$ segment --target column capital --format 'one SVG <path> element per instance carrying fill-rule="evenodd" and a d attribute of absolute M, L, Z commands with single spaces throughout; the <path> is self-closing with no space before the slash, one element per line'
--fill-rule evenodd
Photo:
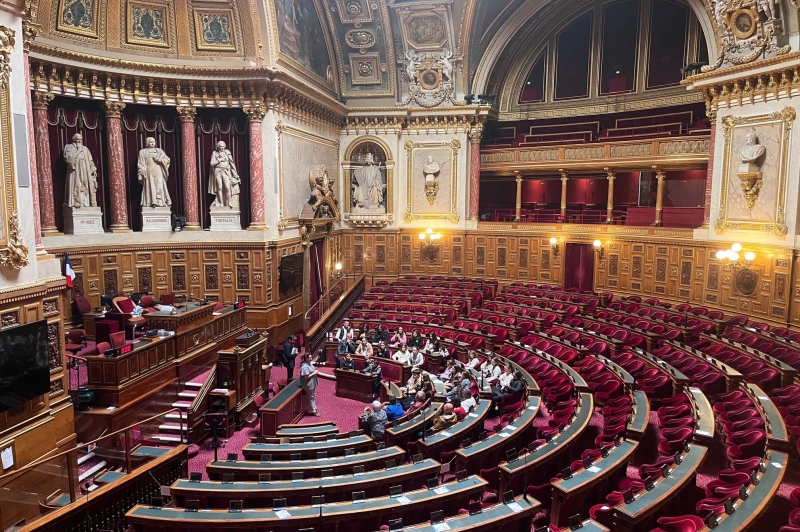
<path fill-rule="evenodd" d="M 472 144 L 479 144 L 481 141 L 484 126 L 480 122 L 471 128 L 468 133 L 469 139 Z"/>
<path fill-rule="evenodd" d="M 561 169 L 558 170 L 558 171 L 561 177 L 560 178 L 562 182 L 566 182 L 568 179 L 568 174 L 565 170 Z"/>
<path fill-rule="evenodd" d="M 196 108 L 191 106 L 177 106 L 176 109 L 179 115 L 180 122 L 194 122 L 196 115 Z"/>
<path fill-rule="evenodd" d="M 515 179 L 518 184 L 522 182 L 523 181 L 523 177 L 521 175 L 519 171 L 514 171 L 516 177 L 515 178 Z"/>
<path fill-rule="evenodd" d="M 614 173 L 611 168 L 607 167 L 605 167 L 602 169 L 606 172 L 608 180 L 613 182 L 614 181 L 616 177 Z"/>
<path fill-rule="evenodd" d="M 266 115 L 267 109 L 262 100 L 256 100 L 251 105 L 243 107 L 243 111 L 247 114 L 250 122 L 262 122 Z"/>
<path fill-rule="evenodd" d="M 49 92 L 33 91 L 32 94 L 32 99 L 31 101 L 33 109 L 46 110 L 54 97 L 54 94 Z"/>
<path fill-rule="evenodd" d="M 108 100 L 103 101 L 103 107 L 106 118 L 121 118 L 122 112 L 125 109 L 126 103 Z"/>
<path fill-rule="evenodd" d="M 666 177 L 666 172 L 662 169 L 661 169 L 657 166 L 651 166 L 652 170 L 656 173 L 656 177 L 658 181 L 663 181 Z"/>
<path fill-rule="evenodd" d="M 22 25 L 23 48 L 25 51 L 29 51 L 31 43 L 34 41 L 39 34 L 40 29 L 40 25 L 32 23 L 27 18 L 23 20 Z"/>

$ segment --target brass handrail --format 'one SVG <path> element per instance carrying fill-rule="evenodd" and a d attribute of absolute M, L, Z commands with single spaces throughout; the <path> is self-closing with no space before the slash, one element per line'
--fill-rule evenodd
<path fill-rule="evenodd" d="M 321 296 L 319 297 L 318 301 L 313 304 L 304 314 L 304 320 L 308 320 L 310 314 L 317 306 L 322 304 L 323 301 L 325 301 L 327 296 L 343 281 L 351 277 L 355 280 L 355 266 L 348 271 L 347 273 L 341 274 L 334 284 Z"/>

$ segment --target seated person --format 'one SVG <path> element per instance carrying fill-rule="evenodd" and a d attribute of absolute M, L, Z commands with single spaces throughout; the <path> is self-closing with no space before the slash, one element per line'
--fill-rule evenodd
<path fill-rule="evenodd" d="M 387 415 L 383 408 L 382 404 L 378 401 L 374 401 L 370 407 L 366 407 L 361 419 L 367 425 L 368 431 L 372 439 L 376 441 L 381 441 L 384 439 L 385 427 L 387 420 Z"/>
<path fill-rule="evenodd" d="M 443 357 L 447 358 L 451 355 L 444 346 L 437 340 L 434 345 L 431 352 L 430 351 L 431 356 L 438 357 Z"/>
<path fill-rule="evenodd" d="M 397 331 L 391 338 L 389 344 L 393 347 L 397 347 L 406 346 L 408 339 L 406 334 L 404 331 L 403 327 L 398 327 Z"/>
<path fill-rule="evenodd" d="M 454 412 L 456 415 L 459 421 L 463 421 L 467 415 L 467 411 L 462 405 L 460 398 L 454 397 L 451 402 L 454 408 Z"/>
<path fill-rule="evenodd" d="M 514 371 L 508 385 L 501 387 L 499 384 L 493 388 L 492 409 L 496 414 L 498 411 L 500 402 L 507 396 L 519 393 L 524 388 L 524 382 L 521 373 L 518 371 Z"/>
<path fill-rule="evenodd" d="M 345 320 L 343 324 L 337 331 L 335 337 L 336 341 L 341 341 L 347 338 L 349 334 L 351 338 L 353 334 L 352 326 L 349 321 Z"/>
<path fill-rule="evenodd" d="M 437 393 L 428 373 L 423 373 L 422 380 L 422 385 L 421 390 L 425 395 L 427 400 L 431 398 Z"/>
<path fill-rule="evenodd" d="M 414 397 L 413 403 L 409 407 L 407 412 L 410 413 L 416 412 L 418 410 L 424 405 L 426 401 L 426 397 L 424 391 L 418 391 Z"/>
<path fill-rule="evenodd" d="M 389 395 L 388 401 L 385 405 L 384 411 L 386 412 L 388 422 L 399 418 L 403 416 L 404 414 L 403 406 L 397 401 L 397 397 L 393 395 Z"/>
<path fill-rule="evenodd" d="M 373 332 L 373 336 L 372 343 L 382 343 L 386 344 L 389 340 L 389 335 L 388 331 L 386 327 L 380 324 L 378 324 Z"/>
<path fill-rule="evenodd" d="M 506 364 L 503 371 L 498 379 L 498 384 L 495 385 L 495 387 L 500 387 L 501 389 L 509 385 L 512 380 L 514 376 L 513 373 L 511 364 Z"/>
<path fill-rule="evenodd" d="M 492 364 L 494 357 L 490 355 L 480 366 L 480 370 L 484 377 L 488 377 L 491 373 L 492 369 Z"/>
<path fill-rule="evenodd" d="M 445 382 L 445 390 L 449 391 L 458 385 L 465 376 L 461 367 L 455 366 L 453 371 L 450 376 L 447 382 Z"/>
<path fill-rule="evenodd" d="M 422 376 L 420 368 L 413 368 L 410 377 L 407 382 L 406 385 L 400 388 L 404 395 L 414 395 L 418 391 L 422 389 Z"/>
<path fill-rule="evenodd" d="M 454 412 L 454 405 L 451 403 L 446 403 L 443 408 L 442 414 L 439 415 L 435 420 L 432 427 L 433 432 L 437 432 L 442 431 L 452 426 L 458 421 L 458 417 Z"/>
<path fill-rule="evenodd" d="M 477 351 L 470 351 L 468 357 L 468 361 L 466 365 L 472 369 L 478 369 L 481 363 Z"/>
<path fill-rule="evenodd" d="M 389 350 L 385 341 L 381 341 L 376 349 L 372 350 L 375 357 L 384 358 L 388 359 L 391 358 L 391 354 Z"/>
<path fill-rule="evenodd" d="M 456 369 L 455 359 L 448 359 L 447 361 L 445 370 L 439 375 L 439 379 L 447 384 L 448 381 L 454 373 Z"/>
<path fill-rule="evenodd" d="M 399 350 L 392 355 L 392 359 L 405 365 L 407 365 L 410 357 L 410 353 L 407 348 L 405 344 L 402 344 Z"/>
<path fill-rule="evenodd" d="M 355 371 L 355 362 L 352 357 L 352 356 L 349 352 L 345 354 L 345 358 L 340 361 L 341 369 Z"/>
<path fill-rule="evenodd" d="M 445 394 L 445 397 L 450 400 L 455 397 L 458 397 L 462 399 L 462 401 L 466 398 L 465 395 L 470 398 L 469 389 L 470 385 L 470 381 L 467 377 L 462 374 L 460 381 L 455 384 L 452 389 Z"/>
<path fill-rule="evenodd" d="M 409 357 L 407 364 L 408 364 L 415 368 L 419 368 L 423 365 L 425 360 L 423 355 L 419 351 L 418 347 L 411 347 L 411 354 Z"/>
<path fill-rule="evenodd" d="M 499 359 L 495 357 L 492 360 L 488 373 L 485 377 L 488 382 L 493 385 L 498 382 L 500 377 L 502 373 L 502 367 Z"/>
<path fill-rule="evenodd" d="M 423 338 L 420 336 L 419 331 L 415 329 L 412 333 L 411 337 L 408 339 L 407 346 L 409 348 L 417 347 L 418 349 L 422 349 L 424 344 Z"/>
<path fill-rule="evenodd" d="M 373 375 L 374 379 L 373 384 L 373 396 L 376 397 L 379 395 L 381 385 L 382 377 L 382 369 L 378 362 L 377 358 L 371 358 L 368 365 L 363 369 L 363 372 Z"/>
<path fill-rule="evenodd" d="M 355 353 L 356 349 L 356 344 L 353 340 L 353 337 L 352 333 L 347 333 L 343 339 L 339 341 L 335 355 L 336 367 L 340 367 L 340 363 L 341 357 L 347 353 Z"/>
<path fill-rule="evenodd" d="M 371 357 L 373 354 L 373 347 L 365 336 L 361 341 L 356 349 L 355 354 L 362 356 L 366 356 L 368 355 Z"/>
<path fill-rule="evenodd" d="M 434 351 L 434 347 L 438 344 L 438 338 L 435 332 L 430 332 L 423 348 L 423 352 L 430 354 Z"/>

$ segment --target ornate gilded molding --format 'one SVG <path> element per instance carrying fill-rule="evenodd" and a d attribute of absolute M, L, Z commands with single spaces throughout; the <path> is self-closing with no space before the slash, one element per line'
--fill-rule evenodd
<path fill-rule="evenodd" d="M 10 92 L 11 56 L 16 42 L 14 30 L 0 24 L 0 160 L 2 172 L 2 219 L 0 239 L 0 260 L 0 266 L 18 270 L 29 264 L 28 250 L 22 241 L 18 215 L 17 211 L 14 156 L 12 148 L 12 129 Z"/>
<path fill-rule="evenodd" d="M 788 176 L 788 161 L 792 126 L 796 116 L 796 110 L 792 107 L 787 107 L 779 111 L 767 114 L 745 117 L 728 115 L 722 119 L 723 133 L 723 156 L 721 189 L 718 216 L 714 223 L 714 227 L 717 234 L 721 234 L 729 230 L 760 231 L 768 233 L 778 237 L 784 237 L 787 233 L 785 205 Z M 730 178 L 730 160 L 732 148 L 732 134 L 736 125 L 748 125 L 778 121 L 782 122 L 780 164 L 777 179 L 778 188 L 774 214 L 774 222 L 770 221 L 757 222 L 746 220 L 730 219 L 727 212 L 728 190 Z"/>
<path fill-rule="evenodd" d="M 22 24 L 23 49 L 29 53 L 31 45 L 38 35 L 40 30 L 40 26 L 29 21 L 28 18 L 24 18 Z"/>
<path fill-rule="evenodd" d="M 243 107 L 243 111 L 248 115 L 249 122 L 257 122 L 259 123 L 263 121 L 266 115 L 267 110 L 265 106 L 263 101 L 259 100 L 255 100 L 251 105 Z"/>
<path fill-rule="evenodd" d="M 406 222 L 411 222 L 415 220 L 446 220 L 456 224 L 460 218 L 458 213 L 457 176 L 457 169 L 458 153 L 461 147 L 461 142 L 457 138 L 449 142 L 419 142 L 407 141 L 404 146 L 407 153 L 407 193 L 406 197 L 407 201 L 406 210 L 404 218 Z M 448 213 L 414 213 L 412 205 L 413 163 L 413 155 L 415 150 L 422 148 L 441 148 L 448 147 L 452 150 L 451 169 L 451 187 L 450 210 Z"/>
<path fill-rule="evenodd" d="M 445 133 L 470 133 L 474 134 L 482 133 L 483 127 L 487 120 L 497 117 L 489 106 L 460 106 L 439 109 L 435 115 L 426 110 L 417 108 L 352 108 L 345 121 L 343 132 L 347 134 L 398 134 L 403 131 L 428 134 Z"/>
<path fill-rule="evenodd" d="M 46 110 L 54 97 L 53 93 L 44 92 L 36 91 L 32 91 L 32 108 L 35 110 Z"/>
<path fill-rule="evenodd" d="M 176 109 L 178 113 L 181 122 L 189 122 L 194 123 L 196 116 L 197 109 L 195 107 L 183 106 L 177 106 Z"/>
<path fill-rule="evenodd" d="M 126 104 L 121 102 L 107 100 L 103 102 L 103 107 L 106 118 L 122 118 L 122 113 L 126 106 Z"/>

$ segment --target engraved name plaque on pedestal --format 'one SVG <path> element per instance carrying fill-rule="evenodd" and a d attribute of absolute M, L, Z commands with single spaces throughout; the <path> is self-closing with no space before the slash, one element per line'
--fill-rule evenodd
<path fill-rule="evenodd" d="M 75 208 L 64 206 L 63 210 L 64 220 L 64 233 L 77 235 L 88 234 L 104 234 L 102 215 L 101 207 L 85 207 Z"/>
<path fill-rule="evenodd" d="M 209 229 L 213 232 L 220 231 L 241 231 L 240 212 L 239 210 L 235 210 L 228 207 L 224 207 L 210 206 L 211 225 Z"/>
<path fill-rule="evenodd" d="M 170 207 L 143 207 L 142 214 L 142 232 L 167 231 L 172 231 L 171 218 L 171 211 Z"/>

